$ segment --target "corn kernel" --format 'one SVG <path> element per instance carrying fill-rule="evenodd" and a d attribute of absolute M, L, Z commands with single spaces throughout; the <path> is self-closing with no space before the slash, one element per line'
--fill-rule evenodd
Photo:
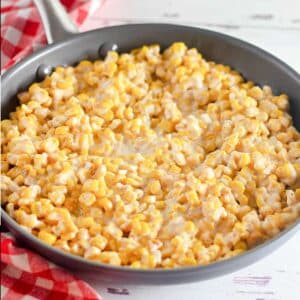
<path fill-rule="evenodd" d="M 189 202 L 193 206 L 197 206 L 201 204 L 199 203 L 201 203 L 199 198 L 196 192 L 197 191 L 192 190 L 186 193 L 186 197 Z"/>
<path fill-rule="evenodd" d="M 42 240 L 44 242 L 49 245 L 53 245 L 55 242 L 57 238 L 56 236 L 48 232 L 44 231 L 40 231 L 38 234 L 38 238 Z"/>
<path fill-rule="evenodd" d="M 97 201 L 97 205 L 102 208 L 106 211 L 108 211 L 112 210 L 113 206 L 112 202 L 106 197 L 103 197 L 98 200 Z"/>
<path fill-rule="evenodd" d="M 99 189 L 99 181 L 97 180 L 89 179 L 84 182 L 83 187 L 82 187 L 84 192 L 97 192 Z"/>
<path fill-rule="evenodd" d="M 85 205 L 89 206 L 93 205 L 96 201 L 96 197 L 93 193 L 87 192 L 85 192 L 81 194 L 79 198 L 79 202 Z"/>
<path fill-rule="evenodd" d="M 150 182 L 148 187 L 149 187 L 150 194 L 151 193 L 155 195 L 159 194 L 161 191 L 161 185 L 159 181 L 157 180 L 153 180 L 155 181 Z"/>

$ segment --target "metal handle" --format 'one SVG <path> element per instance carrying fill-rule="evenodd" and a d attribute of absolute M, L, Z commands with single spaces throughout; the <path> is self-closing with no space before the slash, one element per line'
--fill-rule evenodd
<path fill-rule="evenodd" d="M 38 10 L 45 30 L 48 43 L 50 44 L 54 42 L 60 41 L 66 38 L 71 36 L 76 33 L 78 33 L 78 30 L 74 23 L 72 22 L 61 3 L 57 0 L 34 0 L 35 5 L 36 5 Z"/>

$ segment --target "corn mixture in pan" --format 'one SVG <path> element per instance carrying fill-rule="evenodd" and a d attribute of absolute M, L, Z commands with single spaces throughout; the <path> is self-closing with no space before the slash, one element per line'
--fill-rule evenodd
<path fill-rule="evenodd" d="M 194 265 L 202 265 L 235 256 L 276 235 L 299 217 L 300 207 L 300 134 L 292 124 L 292 119 L 288 112 L 289 103 L 286 95 L 275 96 L 267 85 L 262 88 L 244 80 L 240 74 L 226 66 L 205 60 L 196 49 L 188 49 L 184 43 L 175 43 L 161 53 L 158 45 L 144 46 L 129 53 L 109 52 L 103 61 L 81 61 L 76 67 L 57 67 L 51 75 L 41 82 L 32 84 L 28 90 L 19 94 L 20 106 L 10 114 L 10 119 L 1 121 L 1 144 L 2 148 L 1 179 L 2 206 L 22 227 L 49 245 L 93 261 L 136 268 L 169 268 Z"/>

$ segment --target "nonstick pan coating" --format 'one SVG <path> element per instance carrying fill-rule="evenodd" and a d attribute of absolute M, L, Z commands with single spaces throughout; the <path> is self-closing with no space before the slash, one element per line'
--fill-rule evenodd
<path fill-rule="evenodd" d="M 159 44 L 163 49 L 176 41 L 185 42 L 188 46 L 197 48 L 206 59 L 227 65 L 239 71 L 246 79 L 251 80 L 260 85 L 270 85 L 276 95 L 283 92 L 289 95 L 294 125 L 300 130 L 300 77 L 298 73 L 270 54 L 258 48 L 240 40 L 216 32 L 190 27 L 167 24 L 132 24 L 105 28 L 79 34 L 61 42 L 43 48 L 14 66 L 2 76 L 2 97 L 1 104 L 2 114 L 1 118 L 7 118 L 10 112 L 14 110 L 17 104 L 17 93 L 27 88 L 32 82 L 37 81 L 36 74 L 38 68 L 42 63 L 53 66 L 64 65 L 73 65 L 84 59 L 99 59 L 99 48 L 105 43 L 117 43 L 119 52 L 126 52 L 146 44 Z M 35 237 L 24 230 L 1 209 L 1 220 L 16 238 L 52 261 L 65 267 L 95 276 L 116 282 L 142 284 L 170 284 L 197 281 L 211 278 L 235 271 L 257 261 L 277 248 L 292 236 L 299 228 L 299 220 L 276 237 L 236 257 L 204 266 L 188 267 L 177 269 L 171 269 L 137 270 L 126 267 L 116 267 L 86 260 L 46 245 Z"/>

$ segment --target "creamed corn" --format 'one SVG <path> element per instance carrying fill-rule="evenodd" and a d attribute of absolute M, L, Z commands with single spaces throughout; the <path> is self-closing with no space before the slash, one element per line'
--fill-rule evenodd
<path fill-rule="evenodd" d="M 144 46 L 129 53 L 109 52 L 104 60 L 82 61 L 75 67 L 57 67 L 53 73 L 41 82 L 32 84 L 28 90 L 19 94 L 20 104 L 7 120 L 1 121 L 1 182 L 2 206 L 21 226 L 48 244 L 74 254 L 99 262 L 136 268 L 170 268 L 191 265 L 202 265 L 237 255 L 274 236 L 299 217 L 300 207 L 300 135 L 292 124 L 292 119 L 288 112 L 289 103 L 286 94 L 275 96 L 267 85 L 262 88 L 244 80 L 240 74 L 226 66 L 205 60 L 196 49 L 188 49 L 185 44 L 177 42 L 161 53 L 158 45 Z"/>

